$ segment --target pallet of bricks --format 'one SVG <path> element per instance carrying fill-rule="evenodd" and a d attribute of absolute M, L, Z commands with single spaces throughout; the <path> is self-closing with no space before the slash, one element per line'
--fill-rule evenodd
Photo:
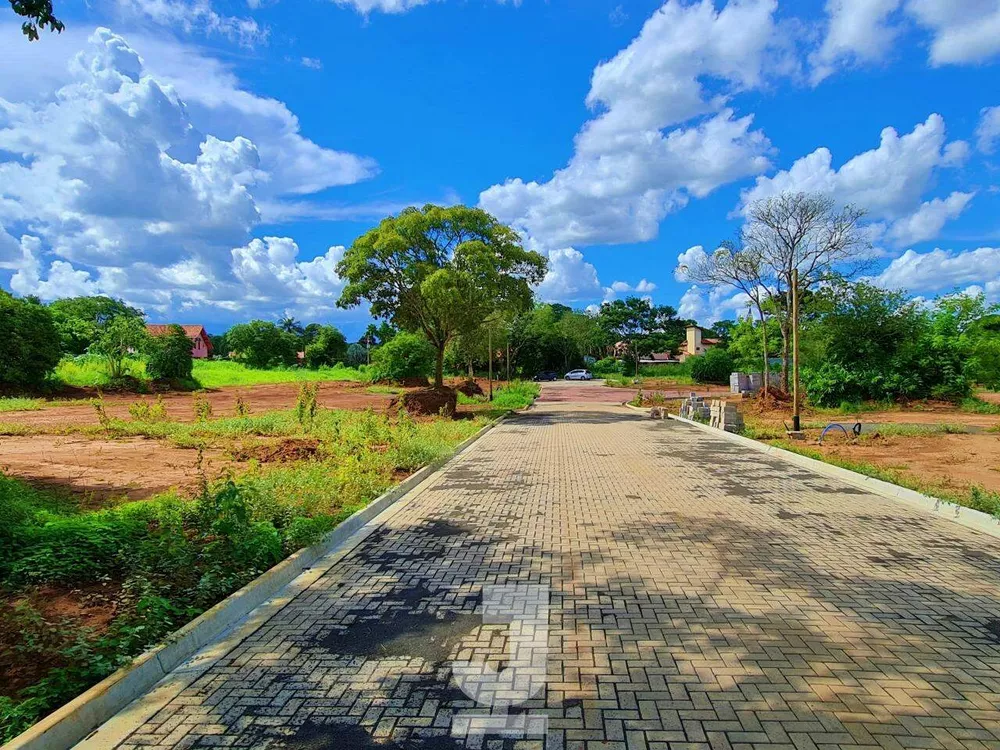
<path fill-rule="evenodd" d="M 743 418 L 735 404 L 724 400 L 713 400 L 710 407 L 710 413 L 709 422 L 710 426 L 730 432 L 737 433 L 742 432 L 744 425 Z"/>
<path fill-rule="evenodd" d="M 680 416 L 687 419 L 707 423 L 710 421 L 711 412 L 710 407 L 706 402 L 704 398 L 692 392 L 687 399 L 683 399 L 680 409 Z"/>

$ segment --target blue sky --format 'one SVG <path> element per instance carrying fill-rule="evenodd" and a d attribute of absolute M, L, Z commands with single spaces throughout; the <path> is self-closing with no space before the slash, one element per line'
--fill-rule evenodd
<path fill-rule="evenodd" d="M 740 313 L 746 304 L 730 290 L 700 288 L 684 281 L 677 264 L 737 234 L 744 203 L 783 190 L 819 190 L 868 208 L 880 283 L 927 297 L 960 289 L 1000 296 L 1000 0 L 832 0 L 828 2 L 544 0 L 98 0 L 55 4 L 68 29 L 32 44 L 23 40 L 11 14 L 0 15 L 0 286 L 47 299 L 73 294 L 109 293 L 144 307 L 152 321 L 204 322 L 214 331 L 240 319 L 283 315 L 337 323 L 354 337 L 368 320 L 366 310 L 342 311 L 333 306 L 342 283 L 333 269 L 345 246 L 386 214 L 423 202 L 480 204 L 521 231 L 526 244 L 550 257 L 550 273 L 537 295 L 583 308 L 636 292 L 707 324 Z"/>

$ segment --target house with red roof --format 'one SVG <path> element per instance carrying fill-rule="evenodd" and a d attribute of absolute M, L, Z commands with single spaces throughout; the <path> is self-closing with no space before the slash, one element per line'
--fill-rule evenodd
<path fill-rule="evenodd" d="M 212 353 L 212 345 L 209 335 L 202 325 L 180 325 L 192 343 L 192 358 L 207 359 Z M 147 330 L 152 337 L 164 336 L 170 333 L 171 324 L 147 324 Z"/>
<path fill-rule="evenodd" d="M 703 329 L 695 325 L 691 325 L 686 328 L 686 341 L 681 343 L 679 348 L 677 357 L 681 362 L 685 361 L 688 357 L 702 355 L 707 351 L 720 343 L 719 339 L 715 338 L 703 337 Z"/>

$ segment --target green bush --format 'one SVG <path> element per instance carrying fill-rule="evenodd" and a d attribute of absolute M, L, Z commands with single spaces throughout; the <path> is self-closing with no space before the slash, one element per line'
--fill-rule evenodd
<path fill-rule="evenodd" d="M 689 364 L 691 376 L 697 383 L 729 384 L 731 374 L 734 370 L 734 359 L 726 349 L 717 347 L 708 350 L 702 355 L 688 358 L 684 364 Z"/>
<path fill-rule="evenodd" d="M 434 370 L 436 353 L 434 347 L 422 336 L 402 331 L 372 353 L 371 375 L 373 380 L 397 382 L 417 378 L 427 378 Z"/>
<path fill-rule="evenodd" d="M 89 351 L 104 358 L 106 362 L 109 381 L 113 386 L 128 377 L 127 362 L 130 356 L 147 354 L 153 342 L 142 318 L 122 315 L 113 319 L 103 327 L 96 342 L 92 344 Z"/>
<path fill-rule="evenodd" d="M 498 408 L 517 409 L 522 409 L 532 404 L 540 393 L 540 386 L 536 383 L 524 381 L 514 381 L 499 388 L 494 394 L 493 405 Z"/>
<path fill-rule="evenodd" d="M 323 326 L 316 330 L 314 340 L 305 347 L 305 361 L 307 366 L 313 369 L 325 366 L 329 367 L 343 363 L 347 355 L 347 343 L 343 334 L 333 326 Z"/>
<path fill-rule="evenodd" d="M 627 363 L 623 360 L 608 357 L 597 361 L 592 364 L 589 369 L 597 377 L 604 377 L 610 375 L 623 375 L 628 367 Z"/>
<path fill-rule="evenodd" d="M 262 369 L 293 365 L 297 363 L 298 339 L 292 334 L 284 331 L 275 324 L 267 321 L 254 320 L 247 323 L 234 325 L 225 335 L 226 344 L 233 353 L 235 360 L 251 368 Z"/>
<path fill-rule="evenodd" d="M 32 301 L 17 299 L 0 289 L 0 388 L 36 388 L 42 384 L 60 360 L 60 338 L 51 314 L 46 308 Z"/>
<path fill-rule="evenodd" d="M 189 380 L 192 374 L 193 362 L 191 341 L 181 326 L 173 325 L 167 335 L 154 339 L 150 347 L 150 354 L 146 367 L 147 374 L 155 380 L 170 380 L 174 381 Z"/>

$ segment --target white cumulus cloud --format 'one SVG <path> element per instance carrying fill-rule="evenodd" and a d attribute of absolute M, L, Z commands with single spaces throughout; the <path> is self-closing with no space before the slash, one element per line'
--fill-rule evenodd
<path fill-rule="evenodd" d="M 742 193 L 743 204 L 784 192 L 819 192 L 829 194 L 842 203 L 853 203 L 868 210 L 870 219 L 889 223 L 888 235 L 900 242 L 933 239 L 945 220 L 956 217 L 967 205 L 971 194 L 954 193 L 946 199 L 925 203 L 923 197 L 938 170 L 960 165 L 970 150 L 964 141 L 947 142 L 944 119 L 939 115 L 933 114 L 901 137 L 894 128 L 884 128 L 878 147 L 854 156 L 838 168 L 834 168 L 832 151 L 823 147 L 795 161 L 790 168 L 771 176 L 757 178 L 755 185 Z"/>
<path fill-rule="evenodd" d="M 977 146 L 980 151 L 987 154 L 992 154 L 1000 140 L 1000 105 L 981 109 L 980 120 L 976 128 Z"/>
<path fill-rule="evenodd" d="M 603 296 L 605 290 L 600 283 L 596 269 L 591 263 L 587 262 L 581 252 L 570 247 L 548 251 L 548 270 L 543 280 L 536 290 L 538 296 L 542 301 L 570 303 L 581 301 L 589 301 Z"/>
<path fill-rule="evenodd" d="M 1000 247 L 981 247 L 976 249 L 961 251 L 937 249 L 921 253 L 910 249 L 894 260 L 889 265 L 876 279 L 878 284 L 891 288 L 905 289 L 914 293 L 948 293 L 957 288 L 978 284 L 995 301 L 1000 300 Z"/>
<path fill-rule="evenodd" d="M 826 29 L 822 42 L 810 57 L 812 79 L 816 83 L 831 74 L 836 68 L 845 64 L 880 62 L 889 55 L 894 44 L 904 31 L 915 28 L 929 37 L 929 63 L 933 66 L 982 63 L 1000 54 L 1000 5 L 994 0 L 826 0 Z"/>
<path fill-rule="evenodd" d="M 296 118 L 281 103 L 247 93 L 220 63 L 196 53 L 185 56 L 176 45 L 152 43 L 161 66 L 173 75 L 155 75 L 127 40 L 105 28 L 95 31 L 82 51 L 71 59 L 63 85 L 51 93 L 0 101 L 0 268 L 8 271 L 11 290 L 44 298 L 97 292 L 119 296 L 158 314 L 191 310 L 251 311 L 259 315 L 298 304 L 302 309 L 332 311 L 341 286 L 334 269 L 340 250 L 333 248 L 312 260 L 301 260 L 298 247 L 288 238 L 250 239 L 261 220 L 258 198 L 280 207 L 283 196 L 356 181 L 369 175 L 374 166 L 363 158 L 324 149 L 301 135 Z M 196 94 L 190 102 L 181 90 Z"/>
<path fill-rule="evenodd" d="M 827 0 L 826 7 L 828 22 L 826 33 L 821 45 L 810 57 L 813 68 L 811 75 L 813 82 L 818 82 L 833 73 L 838 65 L 853 62 L 875 62 L 883 60 L 889 52 L 895 39 L 901 31 L 899 25 L 890 22 L 889 17 L 901 5 L 901 0 Z"/>
<path fill-rule="evenodd" d="M 769 165 L 770 143 L 761 131 L 752 129 L 752 116 L 738 116 L 727 104 L 731 94 L 760 86 L 785 57 L 774 17 L 776 0 L 732 1 L 718 11 L 711 0 L 688 4 L 669 0 L 645 22 L 639 36 L 613 58 L 595 68 L 586 102 L 599 113 L 584 125 L 576 137 L 571 161 L 544 183 L 513 178 L 481 192 L 480 205 L 546 247 L 643 241 L 656 237 L 659 224 L 668 213 L 684 206 L 691 197 L 702 198 L 726 183 L 763 172 Z"/>

